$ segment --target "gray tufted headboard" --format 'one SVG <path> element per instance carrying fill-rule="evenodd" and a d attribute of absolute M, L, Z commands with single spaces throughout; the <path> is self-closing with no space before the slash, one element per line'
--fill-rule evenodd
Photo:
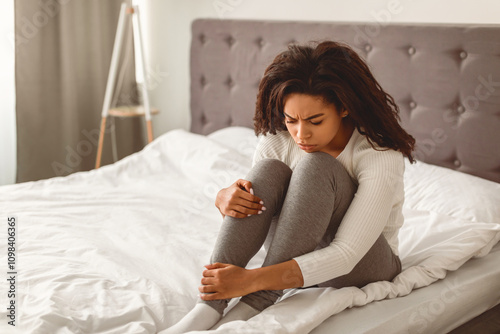
<path fill-rule="evenodd" d="M 402 124 L 417 140 L 416 158 L 422 161 L 450 168 L 500 182 L 500 25 L 424 25 L 406 24 L 390 25 L 324 22 L 290 22 L 200 19 L 193 22 L 191 52 L 191 98 L 192 132 L 206 134 L 227 126 L 242 126 L 253 127 L 253 116 L 258 85 L 264 70 L 277 54 L 285 49 L 288 44 L 331 39 L 349 44 L 366 60 L 382 87 L 394 97 L 400 108 Z"/>

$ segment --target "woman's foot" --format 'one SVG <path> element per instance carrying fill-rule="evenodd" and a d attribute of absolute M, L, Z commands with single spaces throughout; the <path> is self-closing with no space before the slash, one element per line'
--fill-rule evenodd
<path fill-rule="evenodd" d="M 249 305 L 243 302 L 238 302 L 224 317 L 211 328 L 209 328 L 213 330 L 228 322 L 240 320 L 245 321 L 255 316 L 260 312 Z"/>
<path fill-rule="evenodd" d="M 221 319 L 222 315 L 212 307 L 206 304 L 202 303 L 197 303 L 193 309 L 187 314 L 176 324 L 158 333 L 159 334 L 177 334 L 184 333 L 192 331 L 197 331 L 208 330 Z"/>

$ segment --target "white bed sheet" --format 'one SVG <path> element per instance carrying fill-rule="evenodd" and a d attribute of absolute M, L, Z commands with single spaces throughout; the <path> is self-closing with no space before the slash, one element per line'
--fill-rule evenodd
<path fill-rule="evenodd" d="M 208 261 L 221 221 L 213 200 L 217 191 L 244 176 L 249 169 L 256 142 L 249 129 L 239 128 L 205 137 L 177 129 L 161 136 L 143 150 L 116 163 L 94 171 L 77 173 L 67 177 L 0 187 L 0 211 L 4 222 L 9 214 L 18 217 L 18 325 L 16 333 L 154 333 L 178 321 L 195 303 L 201 271 Z M 264 327 L 267 333 L 307 333 L 332 315 L 354 306 L 359 306 L 378 300 L 406 295 L 416 288 L 425 286 L 446 276 L 447 270 L 455 270 L 473 256 L 484 256 L 500 239 L 499 223 L 465 219 L 420 209 L 405 208 L 405 224 L 400 246 L 405 270 L 393 283 L 385 282 L 373 283 L 363 288 L 290 290 L 282 301 L 246 322 L 234 322 L 221 327 L 216 332 L 260 333 Z M 0 232 L 0 249 L 6 249 L 6 232 L 4 228 Z M 12 328 L 0 320 L 0 332 L 9 333 Z M 252 262 L 253 267 L 263 259 L 261 251 Z M 0 305 L 7 305 L 6 294 L 1 294 Z M 4 306 L 0 310 L 0 318 L 6 319 L 6 312 Z M 6 252 L 1 252 L 0 263 L 6 263 Z M 0 291 L 6 291 L 6 280 L 1 280 Z"/>
<path fill-rule="evenodd" d="M 470 260 L 457 270 L 448 273 L 446 277 L 424 288 L 418 289 L 406 296 L 374 302 L 362 307 L 355 307 L 344 311 L 329 318 L 311 332 L 311 334 L 349 333 L 353 334 L 370 333 L 413 333 L 438 334 L 447 333 L 500 303 L 500 244 L 497 244 L 487 256 Z"/>

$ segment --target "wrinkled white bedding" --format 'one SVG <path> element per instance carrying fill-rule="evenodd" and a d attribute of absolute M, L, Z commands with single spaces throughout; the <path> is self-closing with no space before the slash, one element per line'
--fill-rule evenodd
<path fill-rule="evenodd" d="M 201 272 L 208 261 L 221 222 L 220 215 L 213 204 L 216 191 L 245 176 L 251 165 L 252 155 L 257 142 L 250 129 L 230 128 L 206 137 L 178 130 L 162 135 L 143 150 L 109 166 L 100 169 L 42 181 L 0 187 L 0 210 L 3 222 L 12 214 L 18 219 L 17 333 L 155 333 L 178 321 L 195 303 Z M 331 315 L 353 306 L 361 306 L 376 300 L 401 296 L 444 277 L 449 270 L 455 270 L 472 257 L 486 255 L 500 238 L 500 185 L 452 171 L 419 163 L 407 166 L 405 177 L 406 202 L 404 210 L 405 224 L 400 233 L 400 249 L 404 270 L 393 282 L 372 283 L 363 288 L 289 290 L 282 301 L 246 322 L 234 322 L 221 327 L 216 332 L 261 333 L 264 327 L 267 333 L 307 333 Z M 0 281 L 0 332 L 9 333 L 12 329 L 6 322 L 6 280 Z M 6 228 L 0 230 L 0 249 L 6 250 Z M 264 253 L 260 252 L 252 262 L 252 266 L 258 265 Z M 1 251 L 0 263 L 7 264 L 6 251 Z"/>

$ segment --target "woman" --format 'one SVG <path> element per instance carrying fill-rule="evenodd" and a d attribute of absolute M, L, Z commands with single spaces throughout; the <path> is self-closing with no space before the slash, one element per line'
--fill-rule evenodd
<path fill-rule="evenodd" d="M 362 59 L 346 45 L 327 40 L 313 47 L 293 45 L 277 56 L 266 70 L 259 87 L 254 121 L 256 134 L 263 135 L 256 151 L 252 169 L 247 177 L 220 191 L 217 196 L 216 204 L 224 218 L 210 264 L 203 273 L 200 301 L 190 313 L 164 333 L 180 333 L 192 330 L 213 329 L 228 321 L 248 319 L 276 302 L 286 288 L 363 286 L 371 282 L 392 279 L 402 271 L 398 253 L 398 232 L 403 223 L 402 206 L 404 200 L 403 177 L 405 156 L 413 162 L 412 152 L 415 141 L 399 124 L 399 110 L 392 97 L 384 92 Z M 262 267 L 250 270 L 244 268 L 253 255 L 260 249 L 267 237 L 267 254 Z M 229 299 L 243 296 L 238 304 L 221 319 Z"/>

